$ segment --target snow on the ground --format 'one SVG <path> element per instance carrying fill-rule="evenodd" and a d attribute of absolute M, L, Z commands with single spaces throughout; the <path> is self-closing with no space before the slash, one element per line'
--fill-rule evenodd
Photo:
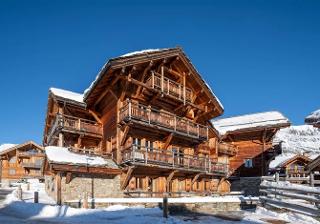
<path fill-rule="evenodd" d="M 301 125 L 299 126 L 293 126 L 282 129 L 277 132 L 273 140 L 273 144 L 276 145 L 281 142 L 282 153 L 274 158 L 270 163 L 268 167 L 272 169 L 275 168 L 282 163 L 292 158 L 297 155 L 304 155 L 309 158 L 313 160 L 320 155 L 320 129 L 314 127 L 310 125 Z"/>
<path fill-rule="evenodd" d="M 273 142 L 275 145 L 282 141 L 282 147 L 283 153 L 289 153 L 302 154 L 306 152 L 311 154 L 315 153 L 320 154 L 320 129 L 314 127 L 310 125 L 302 125 L 298 126 L 293 126 L 279 130 L 275 136 Z"/>
<path fill-rule="evenodd" d="M 269 112 L 265 112 L 252 114 L 248 114 L 244 115 L 212 120 L 211 121 L 216 130 L 218 131 L 220 135 L 224 135 L 228 132 L 250 128 L 265 127 L 267 127 L 275 125 L 284 125 L 289 124 L 289 120 L 285 117 L 279 112 L 275 111 L 271 111 Z"/>
<path fill-rule="evenodd" d="M 82 165 L 99 166 L 106 166 L 114 168 L 118 168 L 117 167 L 113 161 L 109 159 L 104 159 L 103 157 L 97 156 L 91 156 L 83 154 L 84 155 L 72 152 L 67 148 L 63 147 L 52 146 L 49 146 L 45 147 L 45 152 L 50 163 L 51 162 L 52 162 L 64 164 L 78 164 Z"/>
<path fill-rule="evenodd" d="M 177 224 L 188 223 L 217 223 L 221 224 L 234 222 L 229 219 L 233 212 L 220 212 L 214 215 L 209 215 L 193 213 L 177 215 L 173 214 L 168 219 L 162 218 L 162 211 L 158 208 L 145 208 L 141 206 L 130 207 L 121 205 L 114 205 L 106 208 L 96 209 L 79 209 L 63 206 L 49 205 L 53 202 L 45 194 L 44 185 L 36 181 L 31 181 L 30 190 L 26 191 L 26 186 L 21 187 L 24 191 L 23 197 L 25 201 L 19 201 L 15 196 L 15 191 L 7 196 L 5 203 L 0 210 L 0 220 L 8 220 L 12 223 L 20 223 L 19 220 L 24 223 L 43 223 L 47 222 L 54 223 L 68 223 L 72 224 L 93 223 L 97 224 L 108 223 L 142 223 L 173 223 Z M 238 223 L 266 223 L 272 220 L 278 220 L 285 221 L 289 223 L 312 224 L 320 224 L 315 219 L 302 215 L 285 212 L 286 213 L 279 213 L 258 207 L 255 211 L 239 211 L 234 213 L 239 219 Z M 33 199 L 31 196 L 34 190 L 39 190 L 39 195 L 40 203 L 36 204 L 32 203 Z"/>

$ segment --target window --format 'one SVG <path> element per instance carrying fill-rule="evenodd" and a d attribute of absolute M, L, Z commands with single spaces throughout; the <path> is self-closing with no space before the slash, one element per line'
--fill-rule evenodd
<path fill-rule="evenodd" d="M 247 168 L 252 168 L 253 166 L 253 162 L 251 158 L 247 159 L 245 159 L 244 162 L 244 166 Z"/>
<path fill-rule="evenodd" d="M 16 163 L 16 157 L 14 156 L 15 157 L 11 157 L 9 161 L 9 163 L 13 164 Z"/>
<path fill-rule="evenodd" d="M 153 151 L 154 147 L 153 146 L 153 142 L 151 141 L 146 141 L 146 147 L 148 151 Z"/>
<path fill-rule="evenodd" d="M 133 141 L 134 148 L 135 150 L 139 150 L 141 147 L 141 139 L 137 138 L 134 138 Z"/>
<path fill-rule="evenodd" d="M 9 169 L 9 175 L 15 175 L 16 174 L 16 170 L 14 169 Z"/>

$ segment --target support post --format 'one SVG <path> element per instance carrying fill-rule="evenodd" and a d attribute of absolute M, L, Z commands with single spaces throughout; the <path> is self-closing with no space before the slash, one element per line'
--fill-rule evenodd
<path fill-rule="evenodd" d="M 39 201 L 39 197 L 38 199 L 39 196 L 38 191 L 35 191 L 34 194 L 34 203 L 38 203 Z"/>
<path fill-rule="evenodd" d="M 164 218 L 168 218 L 168 198 L 166 193 L 165 192 L 163 199 L 163 216 Z"/>
<path fill-rule="evenodd" d="M 313 187 L 314 187 L 314 176 L 313 172 L 310 172 L 310 186 Z"/>
<path fill-rule="evenodd" d="M 17 194 L 18 199 L 21 200 L 22 200 L 22 190 L 21 185 L 18 185 Z"/>

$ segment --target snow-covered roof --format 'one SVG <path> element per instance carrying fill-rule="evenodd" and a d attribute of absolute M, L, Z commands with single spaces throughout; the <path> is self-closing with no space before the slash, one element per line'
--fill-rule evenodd
<path fill-rule="evenodd" d="M 274 169 L 278 167 L 280 167 L 287 162 L 292 159 L 296 157 L 302 156 L 300 157 L 308 159 L 310 159 L 310 161 L 316 158 L 317 156 L 317 154 L 304 155 L 300 154 L 290 153 L 283 153 L 275 157 L 275 159 L 270 162 L 269 167 L 270 169 Z"/>
<path fill-rule="evenodd" d="M 282 141 L 281 147 L 283 153 L 293 153 L 297 154 L 310 153 L 315 153 L 320 154 L 320 129 L 314 127 L 310 125 L 302 125 L 298 126 L 293 126 L 281 129 L 276 134 L 273 140 L 274 145 L 278 144 Z"/>
<path fill-rule="evenodd" d="M 319 109 L 315 111 L 314 111 L 309 115 L 305 118 L 305 122 L 310 124 L 314 124 L 319 123 L 320 125 L 320 109 Z"/>
<path fill-rule="evenodd" d="M 190 59 L 184 53 L 181 49 L 182 48 L 163 48 L 161 49 L 146 49 L 138 51 L 131 52 L 111 59 L 105 63 L 96 76 L 95 79 L 90 85 L 84 92 L 84 98 L 86 98 L 94 87 L 99 81 L 101 78 L 103 74 L 102 74 L 107 68 L 111 60 L 112 61 L 117 59 L 121 59 L 134 56 L 144 55 L 144 54 L 160 52 L 164 51 L 175 50 L 180 49 L 183 54 L 188 61 L 191 65 L 195 72 L 199 74 L 201 80 L 205 85 L 209 91 L 214 97 L 221 108 L 224 109 L 224 108 L 221 102 L 217 96 L 215 94 L 212 89 L 209 85 L 203 78 L 195 67 L 192 63 Z"/>
<path fill-rule="evenodd" d="M 6 143 L 5 144 L 1 144 L 0 147 L 0 154 L 9 149 L 15 146 L 16 146 L 16 144 Z"/>
<path fill-rule="evenodd" d="M 63 147 L 52 146 L 48 146 L 46 147 L 45 148 L 45 152 L 47 156 L 48 161 L 53 163 L 62 164 L 74 165 L 97 166 L 101 167 L 118 168 L 116 164 L 110 159 L 106 159 L 102 157 L 98 156 L 92 156 L 84 154 L 80 154 L 72 152 L 67 148 Z"/>
<path fill-rule="evenodd" d="M 49 90 L 53 95 L 61 98 L 74 101 L 79 103 L 84 104 L 83 97 L 85 96 L 82 94 L 66 90 L 55 88 L 51 87 Z"/>
<path fill-rule="evenodd" d="M 265 128 L 277 126 L 282 126 L 289 125 L 290 121 L 279 112 L 275 111 L 270 111 L 272 112 L 267 112 L 251 114 L 244 115 L 226 118 L 221 119 L 211 120 L 212 123 L 215 129 L 218 131 L 220 135 L 223 135 L 229 132 L 239 131 L 244 130 L 255 128 Z"/>

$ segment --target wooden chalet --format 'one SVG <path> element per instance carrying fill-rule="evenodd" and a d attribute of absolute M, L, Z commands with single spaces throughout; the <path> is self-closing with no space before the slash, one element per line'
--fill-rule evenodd
<path fill-rule="evenodd" d="M 290 125 L 289 120 L 280 113 L 275 111 L 268 112 L 245 115 L 221 119 L 213 120 L 212 123 L 215 129 L 219 132 L 220 140 L 221 142 L 225 142 L 234 145 L 237 149 L 237 155 L 230 158 L 230 171 L 232 172 L 231 176 L 244 177 L 262 176 L 268 174 L 268 167 L 269 163 L 278 153 L 275 147 L 272 146 L 272 139 L 276 132 L 281 128 L 287 127 Z"/>
<path fill-rule="evenodd" d="M 319 177 L 320 173 L 320 156 L 319 156 L 317 157 L 307 164 L 306 168 L 305 168 L 308 173 L 317 173 Z"/>
<path fill-rule="evenodd" d="M 309 173 L 306 168 L 307 166 L 312 160 L 311 158 L 305 155 L 297 154 L 291 154 L 289 155 L 282 155 L 280 156 L 275 160 L 270 163 L 271 170 L 271 173 L 280 172 L 278 173 L 282 176 L 291 177 L 304 177 L 308 175 Z"/>
<path fill-rule="evenodd" d="M 43 144 L 47 146 L 57 146 L 67 148 L 72 153 L 89 155 L 113 160 L 120 171 L 120 181 L 119 190 L 125 196 L 160 196 L 166 192 L 173 196 L 182 196 L 186 193 L 191 194 L 210 194 L 218 191 L 223 192 L 229 191 L 229 184 L 225 179 L 229 174 L 228 158 L 236 155 L 238 149 L 228 142 L 219 144 L 218 134 L 209 120 L 222 114 L 224 109 L 218 99 L 199 74 L 181 48 L 148 50 L 131 53 L 109 60 L 103 67 L 93 82 L 83 95 L 63 90 L 51 88 L 49 94 Z M 79 176 L 89 172 L 91 165 L 78 165 L 74 169 L 65 166 L 55 169 L 52 161 L 47 161 L 46 171 L 61 176 L 57 179 Z M 104 169 L 100 166 L 97 172 L 107 175 L 111 172 L 119 172 L 109 169 Z M 68 178 L 67 182 L 72 183 L 72 178 Z"/>
<path fill-rule="evenodd" d="M 18 145 L 8 144 L 0 146 L 0 158 L 1 166 L 0 178 L 2 183 L 8 183 L 22 179 L 35 178 L 43 180 L 43 177 L 41 172 L 41 168 L 44 160 L 44 156 L 43 147 L 39 145 L 32 141 L 29 141 Z"/>
<path fill-rule="evenodd" d="M 308 124 L 313 125 L 315 127 L 320 128 L 320 109 L 318 110 L 317 110 L 313 112 L 305 118 L 305 123 Z"/>

